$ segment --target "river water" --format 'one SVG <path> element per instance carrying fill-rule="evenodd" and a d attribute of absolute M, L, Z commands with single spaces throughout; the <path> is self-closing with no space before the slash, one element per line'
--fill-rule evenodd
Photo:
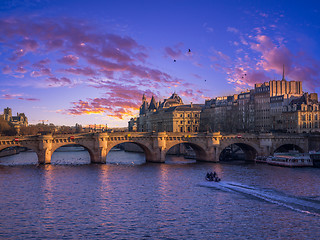
<path fill-rule="evenodd" d="M 320 239 L 320 168 L 288 168 L 239 162 L 227 163 L 201 163 L 174 157 L 168 158 L 165 164 L 145 163 L 144 155 L 138 153 L 110 152 L 107 159 L 108 163 L 101 165 L 90 165 L 89 154 L 85 151 L 77 152 L 55 152 L 52 158 L 52 164 L 37 166 L 35 153 L 25 152 L 15 156 L 0 158 L 0 239 L 179 239 Z M 204 181 L 205 172 L 215 170 L 222 179 L 221 183 L 212 183 Z"/>

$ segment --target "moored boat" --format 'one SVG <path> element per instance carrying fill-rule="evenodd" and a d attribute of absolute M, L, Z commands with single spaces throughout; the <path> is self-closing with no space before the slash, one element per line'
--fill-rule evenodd
<path fill-rule="evenodd" d="M 267 163 L 267 159 L 271 157 L 269 156 L 270 157 L 266 156 L 258 156 L 253 160 L 257 163 Z"/>
<path fill-rule="evenodd" d="M 313 162 L 313 166 L 316 167 L 320 168 L 320 151 L 318 152 L 310 152 L 310 157 Z"/>
<path fill-rule="evenodd" d="M 267 163 L 271 165 L 281 166 L 290 167 L 312 167 L 313 165 L 313 163 L 309 155 L 310 154 L 298 154 L 282 153 L 278 153 L 274 155 L 274 156 L 267 159 Z"/>

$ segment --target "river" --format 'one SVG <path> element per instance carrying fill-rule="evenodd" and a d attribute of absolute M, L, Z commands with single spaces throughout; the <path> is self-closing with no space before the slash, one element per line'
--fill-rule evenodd
<path fill-rule="evenodd" d="M 107 159 L 108 164 L 98 165 L 89 164 L 89 154 L 85 151 L 77 152 L 54 152 L 51 165 L 36 165 L 36 157 L 34 152 L 26 152 L 13 156 L 0 159 L 0 239 L 211 239 L 320 239 L 320 168 L 288 168 L 240 162 L 224 163 L 204 163 L 172 157 L 164 164 L 146 163 L 143 154 L 118 151 L 110 152 Z M 221 183 L 213 183 L 204 181 L 205 172 L 215 170 L 222 179 Z"/>

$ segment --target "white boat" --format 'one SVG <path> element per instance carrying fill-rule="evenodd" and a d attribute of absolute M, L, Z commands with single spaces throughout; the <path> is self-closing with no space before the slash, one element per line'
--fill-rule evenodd
<path fill-rule="evenodd" d="M 314 167 L 318 167 L 319 169 L 320 165 L 320 151 L 317 152 L 313 151 L 311 152 L 309 152 L 311 160 L 313 161 L 313 165 Z"/>
<path fill-rule="evenodd" d="M 278 154 L 274 154 L 274 156 L 267 159 L 267 163 L 271 165 L 283 166 L 290 167 L 311 167 L 313 166 L 313 162 L 310 157 L 309 154 L 305 154 L 299 153 L 300 154 L 293 153 L 295 154 L 289 153 L 276 153 Z"/>

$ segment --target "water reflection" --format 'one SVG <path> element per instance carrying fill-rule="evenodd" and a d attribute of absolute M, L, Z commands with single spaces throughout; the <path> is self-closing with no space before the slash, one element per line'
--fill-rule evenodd
<path fill-rule="evenodd" d="M 145 153 L 128 152 L 121 150 L 114 151 L 110 150 L 108 154 L 106 159 L 106 163 L 109 164 L 116 164 L 135 165 L 140 165 L 146 163 Z"/>
<path fill-rule="evenodd" d="M 102 212 L 106 213 L 107 212 L 108 212 L 110 205 L 108 202 L 108 200 L 110 192 L 112 192 L 112 188 L 110 183 L 109 174 L 110 167 L 107 165 L 101 165 L 99 166 L 98 167 L 99 171 L 98 172 L 98 190 L 100 201 L 100 205 Z"/>
<path fill-rule="evenodd" d="M 52 165 L 48 164 L 47 165 L 41 166 L 43 175 L 42 178 L 42 184 L 40 185 L 42 190 L 43 196 L 43 200 L 41 201 L 44 215 L 43 218 L 43 223 L 47 230 L 48 229 L 52 229 L 51 225 L 54 224 L 53 218 L 54 214 L 53 210 L 54 202 L 53 192 L 54 184 L 54 180 L 55 176 L 53 172 L 54 167 Z"/>
<path fill-rule="evenodd" d="M 196 160 L 194 159 L 189 159 L 182 156 L 168 155 L 167 154 L 165 161 L 166 164 L 189 164 L 196 163 Z"/>
<path fill-rule="evenodd" d="M 147 163 L 142 165 L 122 164 L 64 166 L 60 165 L 1 167 L 0 182 L 1 191 L 0 210 L 0 238 L 7 239 L 134 239 L 206 239 L 210 238 L 221 239 L 264 239 L 268 238 L 291 239 L 319 239 L 319 217 L 295 211 L 278 204 L 258 198 L 248 191 L 283 200 L 292 199 L 293 205 L 298 202 L 311 204 L 303 207 L 311 208 L 319 199 L 303 200 L 301 196 L 320 196 L 319 184 L 320 178 L 319 169 L 291 169 L 275 167 L 266 165 L 205 163 L 193 164 L 163 164 Z M 222 182 L 239 183 L 232 191 L 226 191 L 217 187 L 205 187 L 200 184 L 207 183 L 204 179 L 207 170 L 213 170 L 224 176 Z M 126 163 L 132 160 L 123 159 Z"/>

